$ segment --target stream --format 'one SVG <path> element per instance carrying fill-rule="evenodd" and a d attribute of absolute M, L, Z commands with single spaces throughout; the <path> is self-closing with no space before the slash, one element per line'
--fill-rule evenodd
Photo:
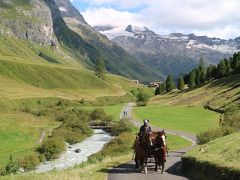
<path fill-rule="evenodd" d="M 35 171 L 36 173 L 40 173 L 50 171 L 55 169 L 58 170 L 67 169 L 65 168 L 73 167 L 76 165 L 86 161 L 90 155 L 94 154 L 102 150 L 103 146 L 110 141 L 113 137 L 109 134 L 103 130 L 99 129 L 95 130 L 94 129 L 94 134 L 90 137 L 79 143 L 71 145 L 68 145 L 67 149 L 59 158 L 59 159 L 44 162 L 37 166 Z M 79 150 L 81 152 L 76 152 L 76 150 L 78 151 Z"/>

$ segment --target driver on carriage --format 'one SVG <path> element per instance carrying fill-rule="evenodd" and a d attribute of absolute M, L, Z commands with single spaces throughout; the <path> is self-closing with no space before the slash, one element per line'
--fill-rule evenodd
<path fill-rule="evenodd" d="M 145 119 L 143 120 L 144 126 L 143 124 L 140 128 L 140 130 L 139 134 L 140 136 L 145 132 L 149 133 L 152 132 L 151 126 L 149 126 L 149 120 Z"/>

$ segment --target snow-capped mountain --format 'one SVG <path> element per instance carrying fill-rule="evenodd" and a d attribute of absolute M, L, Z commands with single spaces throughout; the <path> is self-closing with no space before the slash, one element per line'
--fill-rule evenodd
<path fill-rule="evenodd" d="M 228 57 L 235 52 L 240 50 L 240 37 L 233 40 L 226 40 L 218 38 L 210 38 L 206 36 L 197 36 L 193 34 L 188 34 L 174 33 L 167 35 L 161 35 L 157 34 L 153 31 L 145 27 L 141 28 L 136 26 L 129 25 L 125 28 L 108 28 L 107 30 L 101 29 L 101 33 L 106 35 L 110 39 L 129 52 L 135 56 L 139 61 L 157 68 L 165 74 L 170 74 L 177 75 L 181 73 L 184 73 L 191 69 L 198 64 L 200 58 L 203 57 L 207 63 L 211 64 L 215 64 L 223 58 Z"/>

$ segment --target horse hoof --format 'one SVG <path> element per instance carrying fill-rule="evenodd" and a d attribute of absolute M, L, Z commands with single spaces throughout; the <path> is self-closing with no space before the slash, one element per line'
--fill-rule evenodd
<path fill-rule="evenodd" d="M 161 173 L 162 174 L 164 174 L 163 170 Z"/>

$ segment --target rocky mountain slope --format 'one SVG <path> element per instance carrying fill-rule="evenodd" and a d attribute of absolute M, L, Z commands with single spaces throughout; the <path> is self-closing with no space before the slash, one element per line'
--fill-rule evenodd
<path fill-rule="evenodd" d="M 159 79 L 163 77 L 159 71 L 147 71 L 150 67 L 139 62 L 125 51 L 125 50 L 110 41 L 104 36 L 97 32 L 87 24 L 82 16 L 77 9 L 74 8 L 69 0 L 0 0 L 0 13 L 1 17 L 0 22 L 0 34 L 2 37 L 15 38 L 40 45 L 44 47 L 53 47 L 58 50 L 52 53 L 57 53 L 64 57 L 70 57 L 71 61 L 75 61 L 74 66 L 78 63 L 88 68 L 93 69 L 98 58 L 103 57 L 105 61 L 107 70 L 112 73 L 124 76 L 130 78 L 145 81 L 152 79 Z M 38 49 L 34 49 L 34 52 L 36 52 L 37 56 L 41 54 Z M 67 59 L 65 64 L 71 64 Z M 31 46 L 26 46 L 32 51 Z M 4 49 L 0 51 L 5 54 Z M 58 59 L 53 60 L 58 62 Z"/>
<path fill-rule="evenodd" d="M 54 0 L 58 6 L 61 11 L 61 15 L 68 26 L 70 28 L 75 32 L 79 34 L 84 40 L 95 47 L 106 60 L 106 67 L 109 72 L 121 75 L 128 77 L 133 77 L 137 79 L 144 81 L 153 80 L 158 80 L 163 78 L 164 76 L 159 70 L 137 61 L 135 58 L 128 53 L 122 48 L 110 40 L 105 36 L 98 32 L 88 24 L 84 19 L 80 12 L 73 6 L 69 0 Z M 148 70 L 153 69 L 150 71 Z"/>
<path fill-rule="evenodd" d="M 143 63 L 151 66 L 156 67 L 165 74 L 172 74 L 177 75 L 191 69 L 198 64 L 199 59 L 202 57 L 210 64 L 215 64 L 221 59 L 229 56 L 234 52 L 240 50 L 240 45 L 239 38 L 232 40 L 225 40 L 218 38 L 210 38 L 206 36 L 197 36 L 193 34 L 189 34 L 187 35 L 179 33 L 175 33 L 168 35 L 159 35 L 145 27 L 146 28 L 135 27 L 137 26 L 128 25 L 125 29 L 110 27 L 106 28 L 96 27 L 96 31 L 97 30 L 109 37 L 112 41 L 116 43 L 122 47 L 136 57 L 139 61 Z"/>

